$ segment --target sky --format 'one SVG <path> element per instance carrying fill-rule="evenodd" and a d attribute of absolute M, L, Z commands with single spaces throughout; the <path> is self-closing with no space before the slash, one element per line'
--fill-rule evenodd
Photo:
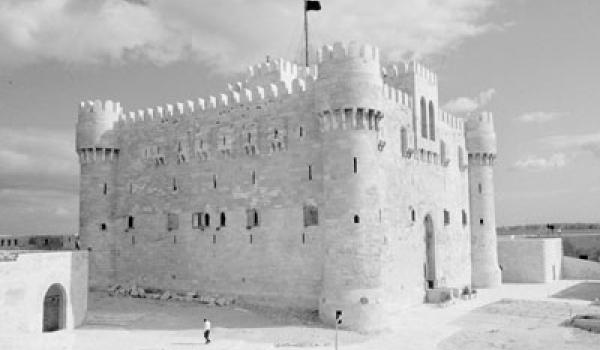
<path fill-rule="evenodd" d="M 240 80 L 247 66 L 264 60 L 266 56 L 300 57 L 302 42 L 302 0 L 0 0 L 0 219 L 0 234 L 74 233 L 78 228 L 78 165 L 74 144 L 78 101 L 100 98 L 120 101 L 128 111 L 205 96 L 222 90 L 228 82 Z M 600 100 L 600 20 L 600 0 L 321 0 L 323 11 L 310 13 L 312 47 L 342 41 L 358 40 L 379 46 L 386 61 L 420 59 L 438 73 L 441 105 L 448 111 L 464 117 L 488 110 L 494 113 L 498 142 L 498 156 L 495 172 L 497 225 L 557 222 L 600 222 L 600 120 L 595 103 Z"/>

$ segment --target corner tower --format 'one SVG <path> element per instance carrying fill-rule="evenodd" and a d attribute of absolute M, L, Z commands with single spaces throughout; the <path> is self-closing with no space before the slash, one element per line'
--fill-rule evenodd
<path fill-rule="evenodd" d="M 472 271 L 472 285 L 477 288 L 492 288 L 501 284 L 501 275 L 498 263 L 495 213 L 493 171 L 493 166 L 496 155 L 496 137 L 493 124 L 493 118 L 491 113 L 484 112 L 480 115 L 466 121 L 466 144 L 469 162 L 469 190 L 471 221 L 471 249 Z"/>
<path fill-rule="evenodd" d="M 116 272 L 115 268 L 114 229 L 111 224 L 110 217 L 114 207 L 114 202 L 116 167 L 119 155 L 119 148 L 117 139 L 113 128 L 122 112 L 120 104 L 109 101 L 104 102 L 98 100 L 81 103 L 79 107 L 76 137 L 76 150 L 79 156 L 80 164 L 80 195 L 79 234 L 81 241 L 81 248 L 90 250 L 90 288 L 104 287 L 113 281 Z"/>
<path fill-rule="evenodd" d="M 325 244 L 322 290 L 319 300 L 319 316 L 325 323 L 334 324 L 336 309 L 344 312 L 344 327 L 355 329 L 365 329 L 380 325 L 383 292 L 381 255 L 383 238 L 382 231 L 377 229 L 379 223 L 377 212 L 382 206 L 385 190 L 384 175 L 379 157 L 378 144 L 382 119 L 382 97 L 383 83 L 378 49 L 367 45 L 336 43 L 333 47 L 325 46 L 319 54 L 318 78 L 314 88 L 314 109 L 320 120 L 322 141 L 321 154 L 323 173 L 323 201 L 320 213 Z"/>

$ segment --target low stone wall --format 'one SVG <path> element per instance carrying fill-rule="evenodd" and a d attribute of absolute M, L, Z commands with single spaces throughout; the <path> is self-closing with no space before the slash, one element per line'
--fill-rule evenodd
<path fill-rule="evenodd" d="M 0 324 L 0 335 L 10 335 L 26 333 L 42 333 L 45 318 L 51 317 L 59 312 L 60 328 L 65 329 L 71 329 L 83 323 L 87 310 L 88 268 L 88 251 L 59 251 L 52 252 L 12 251 L 3 253 L 0 257 L 0 313 L 2 320 Z M 46 294 L 49 290 L 52 296 L 59 297 L 53 301 L 60 306 L 45 313 Z"/>
<path fill-rule="evenodd" d="M 592 261 L 570 257 L 565 256 L 563 259 L 563 279 L 584 280 L 600 280 L 600 263 Z"/>
<path fill-rule="evenodd" d="M 562 260 L 562 247 L 560 238 L 498 237 L 498 258 L 502 271 L 502 281 L 505 283 L 545 283 L 560 279 Z"/>

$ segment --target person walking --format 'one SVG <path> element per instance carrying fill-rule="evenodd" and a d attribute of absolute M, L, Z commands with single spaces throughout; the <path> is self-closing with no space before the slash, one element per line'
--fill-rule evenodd
<path fill-rule="evenodd" d="M 211 324 L 209 320 L 205 318 L 204 321 L 204 333 L 205 343 L 208 344 L 211 342 L 210 337 L 211 328 Z"/>

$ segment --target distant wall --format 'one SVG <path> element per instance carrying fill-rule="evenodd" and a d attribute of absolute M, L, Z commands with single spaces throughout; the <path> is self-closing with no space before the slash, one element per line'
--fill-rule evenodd
<path fill-rule="evenodd" d="M 64 321 L 65 329 L 71 329 L 83 323 L 87 309 L 88 269 L 88 253 L 84 251 L 72 252 L 22 252 L 14 251 L 0 256 L 0 306 L 2 317 L 0 324 L 0 334 L 9 335 L 15 333 L 42 333 L 44 296 L 52 284 L 59 284 L 64 289 L 65 295 L 66 317 Z"/>
<path fill-rule="evenodd" d="M 507 283 L 544 283 L 560 279 L 562 260 L 562 247 L 560 238 L 515 238 L 499 237 L 498 242 L 498 256 L 500 265 L 502 270 L 502 282 Z"/>
<path fill-rule="evenodd" d="M 563 259 L 563 271 L 562 269 L 564 279 L 585 280 L 600 280 L 600 263 L 566 256 Z"/>

